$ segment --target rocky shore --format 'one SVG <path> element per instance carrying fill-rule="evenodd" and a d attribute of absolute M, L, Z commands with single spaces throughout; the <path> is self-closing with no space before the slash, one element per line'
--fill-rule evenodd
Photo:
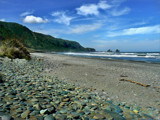
<path fill-rule="evenodd" d="M 13 119 L 18 120 L 69 120 L 98 120 L 102 119 L 107 120 L 126 120 L 139 119 L 137 120 L 147 119 L 151 120 L 153 119 L 157 119 L 158 114 L 149 109 L 131 105 L 119 102 L 115 102 L 109 99 L 105 96 L 95 93 L 91 88 L 87 88 L 81 87 L 75 84 L 59 80 L 56 76 L 50 76 L 44 74 L 44 60 L 36 57 L 32 57 L 32 60 L 28 61 L 21 59 L 17 59 L 13 60 L 13 61 L 7 58 L 0 58 L 2 78 L 0 85 L 0 117 L 3 119 L 9 120 Z"/>

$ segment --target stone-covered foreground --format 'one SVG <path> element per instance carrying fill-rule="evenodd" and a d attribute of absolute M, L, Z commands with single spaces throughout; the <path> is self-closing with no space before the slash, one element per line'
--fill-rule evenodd
<path fill-rule="evenodd" d="M 102 119 L 107 120 L 123 120 L 128 119 L 126 120 L 137 119 L 139 120 L 144 119 L 154 119 L 148 115 L 150 113 L 146 110 L 136 106 L 122 104 L 122 103 L 113 104 L 112 101 L 108 101 L 103 97 L 93 93 L 90 89 L 84 89 L 72 84 L 60 81 L 55 77 L 45 76 L 41 73 L 43 73 L 43 60 L 38 59 L 33 57 L 31 61 L 16 59 L 12 61 L 7 58 L 1 58 L 1 72 L 3 75 L 3 81 L 1 81 L 0 86 L 1 91 L 0 94 L 0 116 L 7 117 L 8 120 L 13 118 L 17 120 L 25 119 L 34 120 L 71 120 L 75 119 L 80 120 L 98 120 Z"/>

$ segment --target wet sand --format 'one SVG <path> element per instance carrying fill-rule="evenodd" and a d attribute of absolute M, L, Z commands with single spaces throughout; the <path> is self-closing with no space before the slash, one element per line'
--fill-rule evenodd
<path fill-rule="evenodd" d="M 45 68 L 45 74 L 47 74 L 53 76 L 57 76 L 59 80 L 61 80 L 78 84 L 82 87 L 92 88 L 93 90 L 99 94 L 102 94 L 115 101 L 122 102 L 126 104 L 139 105 L 137 106 L 147 107 L 151 109 L 152 111 L 155 107 L 156 108 L 155 112 L 160 112 L 160 64 L 155 64 L 140 62 L 127 61 L 119 60 L 99 59 L 89 58 L 77 57 L 60 55 L 45 53 L 32 53 L 32 56 L 37 56 L 44 59 L 46 61 Z M 146 85 L 150 85 L 150 87 L 144 87 L 130 82 L 124 81 L 120 81 L 120 79 L 132 80 L 132 81 L 141 83 Z"/>

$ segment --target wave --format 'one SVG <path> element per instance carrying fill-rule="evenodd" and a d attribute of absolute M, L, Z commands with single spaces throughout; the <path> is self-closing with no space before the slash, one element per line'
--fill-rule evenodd
<path fill-rule="evenodd" d="M 93 56 L 97 57 L 95 56 L 104 57 L 134 57 L 149 58 L 159 58 L 160 56 L 160 54 L 158 53 L 117 53 L 103 52 L 99 52 L 85 53 L 80 53 L 72 52 L 68 52 L 63 54 L 69 55 L 84 56 Z"/>
<path fill-rule="evenodd" d="M 116 59 L 129 60 L 138 61 L 151 62 L 156 63 L 160 63 L 160 53 L 147 53 L 143 52 L 145 53 L 128 52 L 124 53 L 126 52 L 117 53 L 113 52 L 90 52 L 86 53 L 74 52 L 66 52 L 64 53 L 59 53 L 61 54 L 73 56 L 89 57 L 101 58 L 112 59 Z"/>

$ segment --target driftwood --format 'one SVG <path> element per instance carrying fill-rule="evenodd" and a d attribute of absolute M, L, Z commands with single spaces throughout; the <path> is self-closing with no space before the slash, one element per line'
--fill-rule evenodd
<path fill-rule="evenodd" d="M 146 85 L 141 83 L 130 80 L 122 79 L 119 80 L 122 81 L 126 81 L 139 85 L 146 87 L 150 87 L 150 85 Z"/>

